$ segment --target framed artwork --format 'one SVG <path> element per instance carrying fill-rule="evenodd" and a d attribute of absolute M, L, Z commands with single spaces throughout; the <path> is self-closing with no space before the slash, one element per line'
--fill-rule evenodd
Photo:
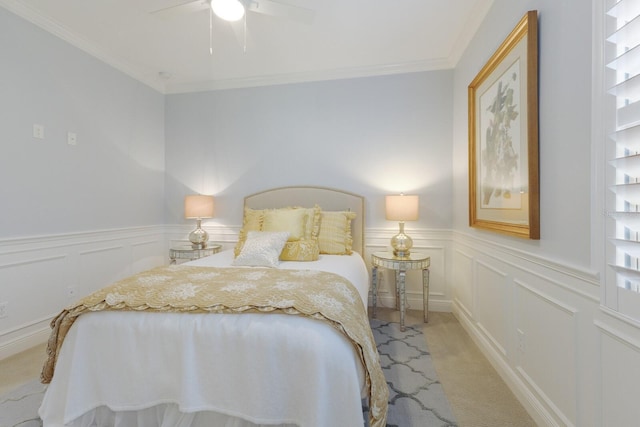
<path fill-rule="evenodd" d="M 538 140 L 538 50 L 537 11 L 529 11 L 484 66 L 468 87 L 469 109 L 469 226 L 530 239 L 540 239 L 539 209 Z"/>

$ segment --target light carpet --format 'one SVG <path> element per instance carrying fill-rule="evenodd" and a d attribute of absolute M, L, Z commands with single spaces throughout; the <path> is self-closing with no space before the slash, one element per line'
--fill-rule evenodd
<path fill-rule="evenodd" d="M 381 359 L 381 364 L 390 390 L 389 407 L 387 422 L 387 427 L 457 427 L 451 409 L 435 372 L 422 330 L 423 325 L 407 326 L 402 333 L 398 323 L 371 319 L 371 326 Z M 37 427 L 43 425 L 37 414 L 46 387 L 35 379 L 0 397 L 0 427 Z M 364 407 L 365 420 L 368 419 L 368 408 Z"/>

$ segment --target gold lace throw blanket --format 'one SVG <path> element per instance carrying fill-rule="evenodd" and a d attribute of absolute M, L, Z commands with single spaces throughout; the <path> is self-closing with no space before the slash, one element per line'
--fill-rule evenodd
<path fill-rule="evenodd" d="M 354 345 L 365 369 L 365 378 L 370 400 L 370 427 L 385 427 L 389 392 L 379 362 L 379 356 L 360 295 L 349 281 L 338 275 L 323 271 L 201 267 L 176 265 L 161 267 L 137 274 L 98 291 L 65 309 L 51 321 L 52 332 L 48 342 L 47 356 L 41 376 L 42 383 L 49 383 L 53 377 L 56 361 L 65 336 L 77 317 L 84 313 L 105 310 L 121 310 L 167 312 L 210 313 L 236 313 L 249 312 L 294 314 L 321 320 L 327 322 L 344 334 Z"/>

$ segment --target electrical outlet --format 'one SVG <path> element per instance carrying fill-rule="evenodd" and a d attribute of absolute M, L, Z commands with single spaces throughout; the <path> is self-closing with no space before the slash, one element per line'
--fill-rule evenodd
<path fill-rule="evenodd" d="M 518 335 L 518 348 L 520 352 L 524 353 L 526 349 L 525 334 L 522 330 L 518 329 L 517 331 Z"/>
<path fill-rule="evenodd" d="M 77 145 L 77 134 L 73 132 L 68 132 L 67 137 L 68 135 L 67 141 L 68 145 Z"/>
<path fill-rule="evenodd" d="M 8 302 L 4 302 L 0 303 L 0 318 L 6 318 L 8 315 L 7 311 L 8 307 Z"/>
<path fill-rule="evenodd" d="M 39 139 L 44 139 L 44 126 L 39 124 L 34 124 L 33 127 L 33 137 Z"/>

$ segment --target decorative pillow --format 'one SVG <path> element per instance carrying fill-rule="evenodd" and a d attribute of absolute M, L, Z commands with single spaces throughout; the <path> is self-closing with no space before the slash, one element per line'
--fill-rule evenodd
<path fill-rule="evenodd" d="M 241 251 L 249 231 L 288 231 L 296 236 L 300 234 L 299 224 L 299 220 L 302 215 L 303 221 L 302 225 L 304 232 L 302 238 L 306 240 L 316 240 L 319 232 L 320 216 L 321 208 L 316 204 L 313 208 L 289 207 L 277 209 L 271 209 L 257 210 L 245 207 L 244 211 L 243 226 L 239 234 L 238 242 L 234 249 L 234 256 L 237 257 Z M 304 242 L 300 245 L 289 245 L 283 260 L 316 260 L 306 258 L 313 258 L 313 244 Z M 290 236 L 290 240 L 294 240 Z"/>
<path fill-rule="evenodd" d="M 322 254 L 347 255 L 352 253 L 352 245 L 353 243 L 351 231 L 351 222 L 356 216 L 356 212 L 344 211 L 322 211 L 320 215 L 321 218 L 318 238 L 320 253 Z"/>
<path fill-rule="evenodd" d="M 294 241 L 299 240 L 305 236 L 305 229 L 307 213 L 307 209 L 293 208 L 284 208 L 282 209 L 273 209 L 265 210 L 263 216 L 262 231 L 284 231 L 289 232 L 289 241 Z"/>
<path fill-rule="evenodd" d="M 284 261 L 314 261 L 318 260 L 320 251 L 318 241 L 317 239 L 302 239 L 295 241 L 287 241 L 280 255 L 280 259 Z"/>
<path fill-rule="evenodd" d="M 245 207 L 244 211 L 243 220 L 243 224 L 242 228 L 239 233 L 239 238 L 237 243 L 234 249 L 234 257 L 237 257 L 240 253 L 246 239 L 248 231 L 261 231 L 263 222 L 264 212 L 263 210 L 256 210 Z"/>
<path fill-rule="evenodd" d="M 307 214 L 305 226 L 305 239 L 315 239 L 318 237 L 320 222 L 321 209 L 317 204 L 312 208 L 303 208 L 306 210 Z"/>
<path fill-rule="evenodd" d="M 241 266 L 252 266 L 277 267 L 279 263 L 279 256 L 289 236 L 289 232 L 271 232 L 249 231 L 245 242 L 239 254 L 234 260 L 232 265 Z"/>
<path fill-rule="evenodd" d="M 243 222 L 243 228 L 247 231 L 261 231 L 262 227 L 264 215 L 264 210 L 256 210 L 249 208 L 245 207 L 244 211 Z"/>

